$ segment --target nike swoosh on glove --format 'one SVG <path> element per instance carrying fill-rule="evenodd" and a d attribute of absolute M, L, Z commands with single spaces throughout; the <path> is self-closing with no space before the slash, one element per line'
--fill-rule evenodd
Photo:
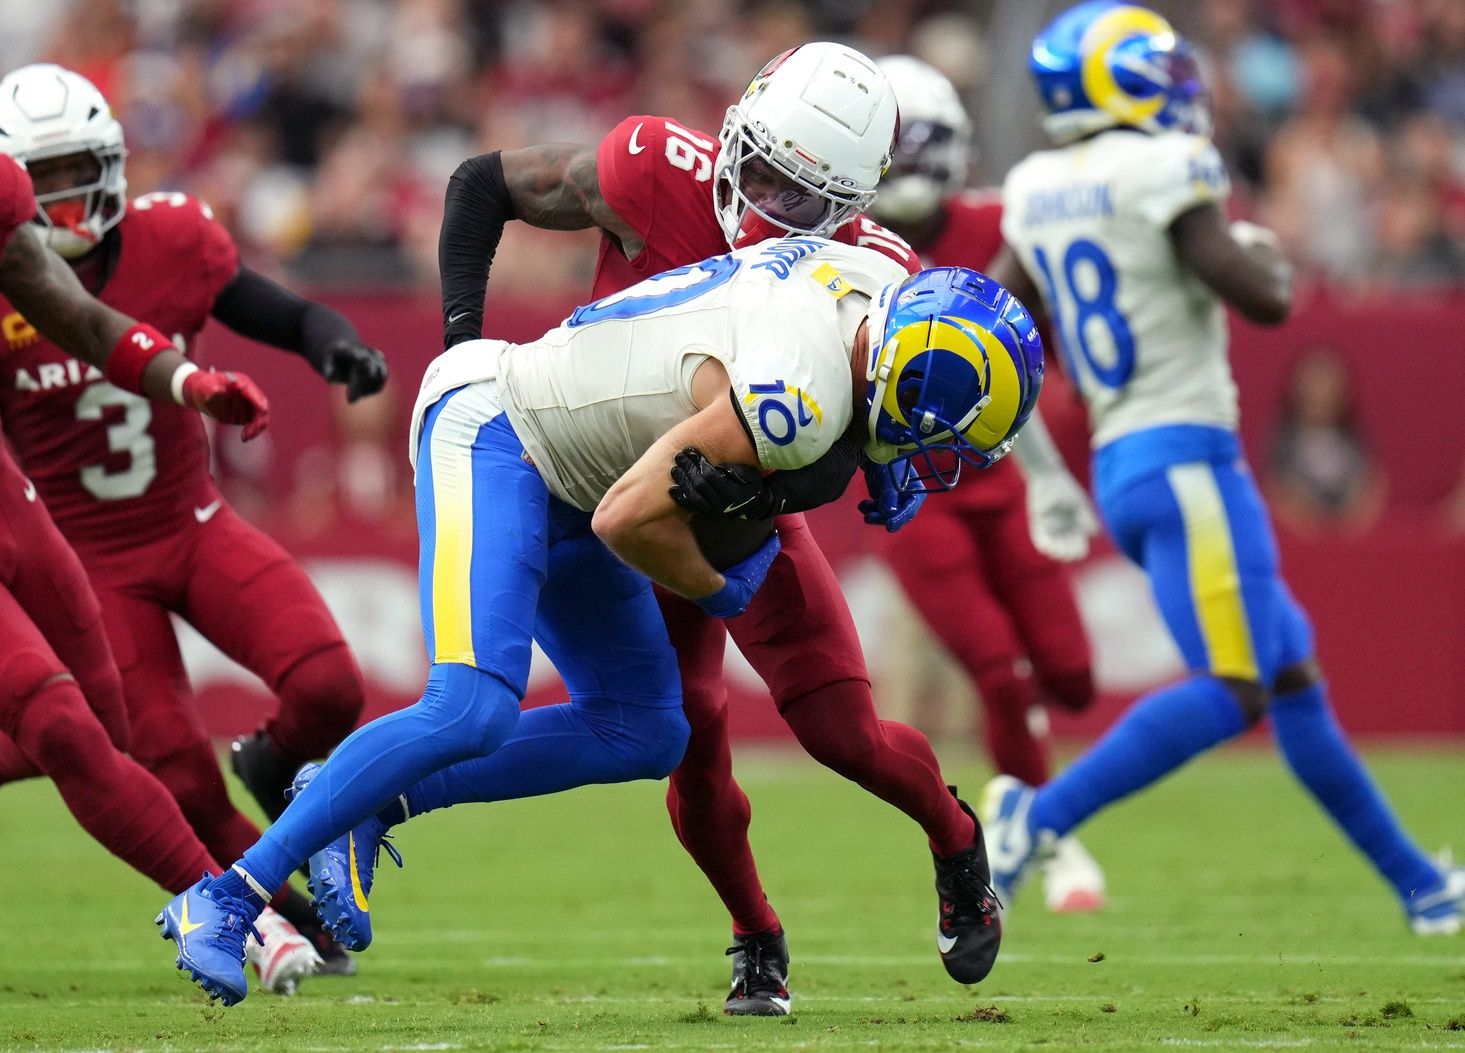
<path fill-rule="evenodd" d="M 687 510 L 715 517 L 728 517 L 753 521 L 767 519 L 776 514 L 773 498 L 759 470 L 745 465 L 713 465 L 696 447 L 687 447 L 676 455 L 670 474 L 674 485 L 668 491 L 674 502 Z"/>
<path fill-rule="evenodd" d="M 250 377 L 243 373 L 198 370 L 187 376 L 182 383 L 182 393 L 185 401 L 201 412 L 223 423 L 243 425 L 242 440 L 248 442 L 264 432 L 269 422 L 269 403 L 264 393 Z"/>
<path fill-rule="evenodd" d="M 762 584 L 772 563 L 781 549 L 781 543 L 775 531 L 760 548 L 750 556 L 722 572 L 726 583 L 718 592 L 694 601 L 703 609 L 715 617 L 722 619 L 735 617 L 745 612 L 754 595 Z"/>

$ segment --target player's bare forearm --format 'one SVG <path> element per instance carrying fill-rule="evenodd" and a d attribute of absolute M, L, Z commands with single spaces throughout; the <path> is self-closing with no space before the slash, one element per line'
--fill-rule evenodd
<path fill-rule="evenodd" d="M 1188 210 L 1176 218 L 1169 229 L 1172 244 L 1180 261 L 1218 295 L 1249 320 L 1259 324 L 1274 325 L 1283 322 L 1290 311 L 1292 299 L 1292 269 L 1280 252 L 1263 246 L 1248 248 L 1235 239 L 1221 210 L 1216 204 L 1204 204 Z"/>
<path fill-rule="evenodd" d="M 0 261 L 0 284 L 13 304 L 41 334 L 67 352 L 99 368 L 105 368 L 109 356 L 120 339 L 136 324 L 136 320 L 111 308 L 88 294 L 66 262 L 46 247 L 30 223 L 15 230 Z M 157 401 L 172 401 L 171 381 L 175 371 L 188 361 L 175 350 L 165 349 L 148 361 L 141 378 L 142 394 Z"/>
<path fill-rule="evenodd" d="M 693 445 L 718 463 L 757 465 L 756 452 L 729 399 L 722 397 L 660 438 L 608 491 L 594 512 L 593 530 L 617 556 L 652 580 L 691 600 L 715 594 L 726 582 L 703 555 L 689 526 L 690 515 L 675 503 L 669 494 L 670 472 L 677 452 Z"/>
<path fill-rule="evenodd" d="M 103 366 L 113 346 L 134 323 L 132 319 L 101 303 L 87 293 L 65 261 L 46 247 L 33 226 L 27 222 L 13 233 L 0 262 L 0 286 L 17 309 L 42 335 L 71 354 L 99 367 Z"/>
<path fill-rule="evenodd" d="M 634 235 L 634 231 L 607 204 L 600 190 L 595 147 L 572 144 L 550 144 L 501 152 L 503 170 L 516 217 L 533 226 L 546 229 L 573 230 L 598 227 L 619 236 Z"/>

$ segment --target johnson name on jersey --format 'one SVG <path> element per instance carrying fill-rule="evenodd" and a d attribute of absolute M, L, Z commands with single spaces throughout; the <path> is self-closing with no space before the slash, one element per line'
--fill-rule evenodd
<path fill-rule="evenodd" d="M 206 506 L 217 498 L 208 471 L 208 449 L 201 419 L 191 408 L 150 401 L 110 385 L 96 368 L 69 355 L 40 335 L 4 297 L 0 299 L 0 421 L 20 460 L 61 529 L 72 543 L 122 544 L 166 535 L 191 508 Z M 99 300 L 168 334 L 180 349 L 191 350 L 219 294 L 238 271 L 238 254 L 230 237 L 203 203 L 179 192 L 138 197 L 109 237 L 120 238 L 116 265 L 98 294 Z"/>
<path fill-rule="evenodd" d="M 693 375 L 709 357 L 722 363 L 764 469 L 794 469 L 816 461 L 850 425 L 852 418 L 850 354 L 870 297 L 882 287 L 905 279 L 905 268 L 879 252 L 806 236 L 764 243 L 666 272 L 578 309 L 563 325 L 528 345 L 495 344 L 496 356 L 471 342 L 455 346 L 430 367 L 414 415 L 414 440 L 428 407 L 445 391 L 479 380 L 496 378 L 501 402 L 525 448 L 553 494 L 581 510 L 593 510 L 609 488 L 661 436 L 699 410 L 692 398 Z"/>
<path fill-rule="evenodd" d="M 1178 216 L 1195 206 L 1224 200 L 1230 188 L 1220 157 L 1207 139 L 1179 132 L 1145 135 L 1118 128 L 1061 148 L 1037 152 L 1011 169 L 1003 188 L 1002 234 L 1042 290 L 1053 317 L 1066 369 L 1089 406 L 1095 448 L 1133 431 L 1162 424 L 1191 423 L 1234 428 L 1237 421 L 1236 390 L 1227 359 L 1227 328 L 1220 299 L 1176 259 L 1167 230 Z"/>

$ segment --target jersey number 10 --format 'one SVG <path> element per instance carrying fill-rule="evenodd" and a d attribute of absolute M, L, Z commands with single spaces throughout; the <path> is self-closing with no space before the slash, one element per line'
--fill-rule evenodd
<path fill-rule="evenodd" d="M 1125 385 L 1133 373 L 1135 362 L 1135 343 L 1131 328 L 1116 304 L 1118 276 L 1111 260 L 1098 244 L 1088 239 L 1078 239 L 1069 245 L 1063 256 L 1062 267 L 1067 296 L 1061 295 L 1046 253 L 1042 247 L 1034 247 L 1035 259 L 1047 288 L 1047 297 L 1054 310 L 1065 367 L 1075 383 L 1082 383 L 1074 356 L 1076 352 L 1081 354 L 1089 374 L 1107 388 L 1118 388 Z M 1108 328 L 1113 346 L 1113 361 L 1105 363 L 1097 359 L 1091 350 L 1088 335 L 1090 325 L 1097 319 Z M 1091 267 L 1098 284 L 1091 296 L 1085 292 L 1077 279 L 1080 267 L 1086 264 Z"/>

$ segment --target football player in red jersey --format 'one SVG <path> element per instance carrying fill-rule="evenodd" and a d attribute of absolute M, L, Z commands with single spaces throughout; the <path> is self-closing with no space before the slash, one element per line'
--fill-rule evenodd
<path fill-rule="evenodd" d="M 1094 696 L 1091 654 L 1068 576 L 1059 562 L 1034 546 L 1034 533 L 1044 541 L 1044 513 L 1037 506 L 1030 533 L 1029 497 L 1039 507 L 1052 496 L 1030 491 L 1014 458 L 981 472 L 912 521 L 901 545 L 886 545 L 886 555 L 910 602 L 976 685 L 986 712 L 985 735 L 992 761 L 1001 774 L 1032 773 L 1040 786 L 1050 775 L 1046 744 L 1032 726 L 1042 718 L 1034 709 L 1047 701 L 1075 711 L 1088 707 Z M 1000 193 L 964 189 L 971 146 L 971 123 L 954 87 L 937 69 L 910 56 L 891 56 L 878 60 L 895 92 L 903 120 L 892 163 L 871 213 L 913 246 L 926 266 L 956 265 L 984 272 L 1002 246 Z M 1103 874 L 1078 841 L 1065 838 L 1044 870 L 1048 908 L 1057 911 L 1091 911 L 1103 908 Z M 1064 558 L 1081 558 L 1083 551 L 1065 551 Z"/>
<path fill-rule="evenodd" d="M 909 245 L 862 215 L 889 160 L 896 122 L 895 103 L 883 76 L 868 58 L 841 45 L 817 43 L 787 51 L 761 70 L 728 114 L 719 139 L 660 115 L 624 119 L 597 146 L 555 145 L 491 153 L 464 161 L 450 181 L 439 249 L 447 345 L 481 337 L 486 277 L 506 220 L 516 218 L 545 229 L 600 228 L 603 234 L 592 294 L 605 297 L 656 273 L 771 237 L 813 233 L 882 251 L 915 272 L 919 265 Z M 668 804 L 675 832 L 724 900 L 733 920 L 733 983 L 724 1010 L 731 1014 L 783 1015 L 789 1011 L 788 954 L 782 926 L 763 893 L 747 838 L 750 804 L 732 776 L 722 664 L 726 631 L 767 684 L 780 712 L 810 755 L 913 817 L 926 832 L 934 856 L 939 904 L 938 947 L 947 970 L 960 982 L 976 982 L 991 968 L 1000 934 L 979 823 L 946 786 L 928 741 L 911 727 L 877 718 L 859 640 L 837 580 L 798 512 L 839 496 L 855 471 L 860 451 L 844 441 L 813 468 L 777 475 L 760 515 L 775 515 L 783 549 L 746 614 L 723 624 L 677 596 L 660 593 L 665 620 L 679 659 L 691 738 L 683 762 L 670 778 Z"/>
<path fill-rule="evenodd" d="M 50 777 L 79 824 L 111 852 L 166 889 L 179 891 L 195 882 L 199 873 L 221 870 L 161 783 L 124 752 L 138 733 L 129 724 L 120 678 L 101 624 L 99 607 L 80 560 L 58 532 L 37 492 L 0 443 L 0 764 Z M 0 294 L 23 311 L 37 329 L 144 405 L 175 405 L 181 413 L 199 409 L 227 423 L 244 424 L 246 437 L 257 435 L 268 422 L 266 398 L 247 376 L 197 370 L 154 328 L 93 300 L 30 224 L 37 207 L 26 172 L 8 157 L 0 157 Z M 273 912 L 261 917 L 265 949 L 255 943 L 250 952 L 267 990 L 288 991 L 316 966 L 316 952 Z"/>
<path fill-rule="evenodd" d="M 354 727 L 365 699 L 361 675 L 332 617 L 304 572 L 273 540 L 244 522 L 224 502 L 210 477 L 208 442 L 197 416 L 181 407 L 150 403 L 122 389 L 32 328 L 22 304 L 0 297 L 6 369 L 0 375 L 0 410 L 6 434 L 58 525 L 88 569 L 120 669 L 133 733 L 130 752 L 166 785 L 215 857 L 233 859 L 260 836 L 255 826 L 231 804 L 211 743 L 192 702 L 170 616 L 176 613 L 269 686 L 281 703 L 259 734 L 235 744 L 234 767 L 271 817 L 283 810 L 285 789 L 301 763 L 324 755 Z M 346 383 L 352 398 L 378 391 L 386 380 L 385 362 L 338 312 L 300 298 L 240 264 L 233 241 L 202 202 L 180 193 L 152 194 L 127 202 L 122 131 L 100 93 L 87 79 L 56 66 L 36 65 L 16 70 L 0 81 L 0 149 L 28 167 L 40 207 L 34 218 L 43 236 L 102 302 L 150 322 L 187 349 L 211 315 L 245 336 L 301 354 L 329 380 Z M 319 935 L 317 918 L 298 893 L 282 906 L 301 929 Z M 342 951 L 332 962 L 339 969 L 350 968 Z"/>

